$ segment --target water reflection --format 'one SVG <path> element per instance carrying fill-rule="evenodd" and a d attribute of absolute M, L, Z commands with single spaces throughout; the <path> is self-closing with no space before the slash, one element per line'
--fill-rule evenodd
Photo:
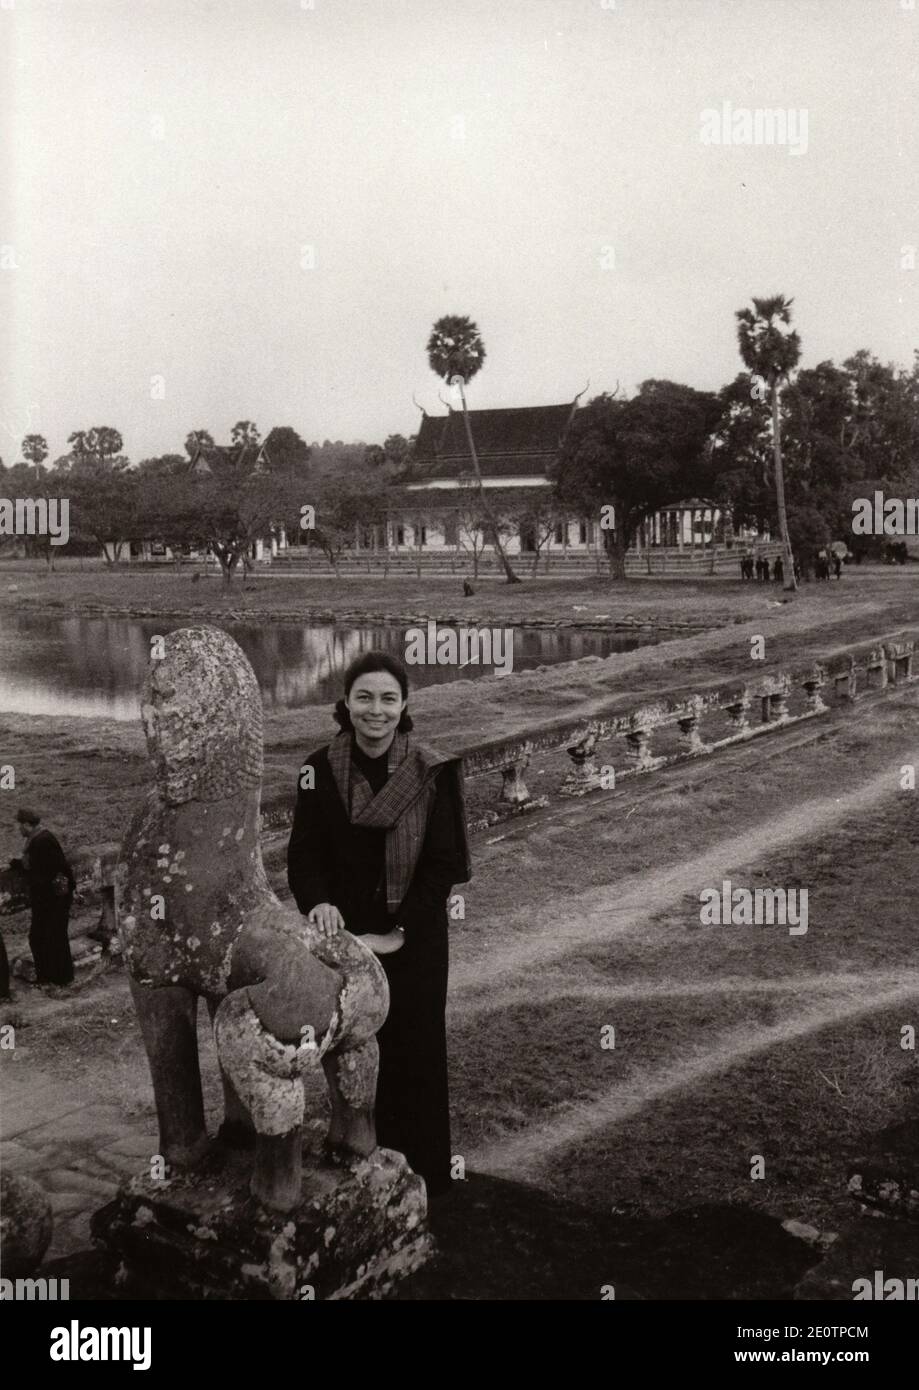
<path fill-rule="evenodd" d="M 190 619 L 54 618 L 46 615 L 4 615 L 0 615 L 0 711 L 34 714 L 100 716 L 131 721 L 139 716 L 139 694 L 148 665 L 151 637 L 190 625 Z M 364 626 L 217 623 L 238 641 L 255 669 L 267 710 L 333 703 L 340 693 L 340 676 L 353 657 L 374 645 L 402 657 L 405 648 L 404 627 Z M 604 633 L 516 628 L 514 644 L 514 670 L 635 648 L 639 639 Z M 471 665 L 463 667 L 412 666 L 412 682 L 419 686 L 491 674 L 491 667 Z"/>

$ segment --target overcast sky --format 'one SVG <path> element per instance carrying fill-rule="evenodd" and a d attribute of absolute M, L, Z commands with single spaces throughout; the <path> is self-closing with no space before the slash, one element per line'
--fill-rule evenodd
<path fill-rule="evenodd" d="M 468 393 L 474 407 L 554 402 L 654 376 L 715 389 L 739 370 L 733 315 L 753 294 L 792 294 L 807 366 L 864 348 L 907 365 L 919 340 L 919 269 L 908 270 L 911 246 L 919 262 L 919 10 L 905 0 L 316 0 L 110 0 L 0 0 L 3 204 L 0 208 L 0 456 L 14 463 L 25 430 L 45 433 L 55 458 L 72 430 L 106 423 L 120 429 L 132 459 L 181 449 L 189 428 L 207 428 L 222 442 L 237 419 L 294 427 L 307 439 L 377 440 L 418 427 L 412 392 L 430 412 L 442 409 L 424 349 L 433 320 L 447 312 L 468 314 L 479 324 L 489 357 Z M 798 147 L 703 143 L 702 111 L 724 107 L 796 112 Z"/>

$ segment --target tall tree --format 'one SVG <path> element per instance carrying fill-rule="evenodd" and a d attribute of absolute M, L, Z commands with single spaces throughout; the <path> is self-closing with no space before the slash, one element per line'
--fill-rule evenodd
<path fill-rule="evenodd" d="M 753 308 L 745 308 L 736 312 L 739 353 L 750 372 L 764 382 L 769 392 L 771 407 L 777 516 L 783 551 L 784 588 L 791 592 L 797 588 L 786 506 L 780 411 L 780 391 L 801 358 L 801 345 L 798 333 L 790 329 L 792 300 L 780 295 L 752 299 Z"/>
<path fill-rule="evenodd" d="M 342 555 L 353 546 L 359 527 L 377 528 L 385 523 L 389 498 L 385 481 L 371 466 L 351 468 L 347 473 L 326 476 L 316 484 L 316 524 L 313 536 L 331 564 L 338 577 Z"/>
<path fill-rule="evenodd" d="M 177 569 L 181 569 L 184 547 L 195 540 L 199 532 L 198 499 L 195 476 L 189 468 L 189 462 L 183 455 L 169 454 L 140 460 L 136 473 L 137 507 L 140 531 L 144 539 L 157 540 L 170 549 Z"/>
<path fill-rule="evenodd" d="M 375 444 L 368 445 L 365 450 L 364 463 L 371 468 L 379 470 L 384 477 L 395 483 L 408 481 L 411 469 L 414 441 L 414 436 L 410 441 L 400 434 L 394 434 L 387 437 L 383 445 Z"/>
<path fill-rule="evenodd" d="M 480 466 L 474 442 L 465 395 L 465 386 L 479 371 L 485 359 L 486 351 L 478 328 L 467 316 L 444 316 L 434 324 L 427 346 L 428 361 L 432 371 L 450 384 L 457 385 L 459 389 L 466 435 L 478 487 L 480 507 L 488 525 L 508 583 L 521 583 L 510 564 L 501 538 L 499 524 L 485 492 Z"/>
<path fill-rule="evenodd" d="M 47 457 L 49 452 L 47 442 L 44 437 L 38 434 L 27 434 L 22 441 L 21 451 L 25 460 L 35 465 L 36 471 L 36 477 L 40 477 L 40 466 Z"/>
<path fill-rule="evenodd" d="M 137 509 L 137 481 L 135 472 L 127 467 L 128 461 L 121 456 L 101 461 L 92 454 L 76 461 L 67 478 L 67 488 L 71 498 L 76 530 L 80 536 L 91 536 L 98 542 L 109 565 L 118 564 L 122 544 L 138 537 L 140 527 Z"/>
<path fill-rule="evenodd" d="M 713 434 L 712 461 L 717 473 L 717 481 L 713 487 L 713 493 L 730 506 L 734 525 L 754 526 L 758 532 L 777 529 L 775 519 L 775 491 L 773 479 L 773 457 L 769 403 L 758 394 L 752 395 L 748 373 L 739 373 L 734 381 L 722 388 L 718 395 L 721 412 Z"/>
<path fill-rule="evenodd" d="M 721 410 L 716 396 L 670 381 L 647 380 L 631 400 L 604 392 L 575 413 L 560 455 L 550 472 L 559 502 L 597 518 L 607 552 L 611 578 L 626 578 L 626 553 L 643 520 L 661 506 L 709 491 L 714 475 L 711 445 L 712 431 Z"/>
<path fill-rule="evenodd" d="M 231 431 L 231 444 L 239 449 L 246 446 L 258 446 L 261 436 L 255 423 L 247 420 L 241 420 L 235 424 Z"/>
<path fill-rule="evenodd" d="M 194 534 L 188 538 L 210 547 L 219 560 L 225 584 L 229 585 L 240 561 L 244 561 L 253 542 L 266 536 L 283 523 L 290 526 L 293 519 L 299 524 L 300 508 L 305 500 L 303 479 L 287 467 L 281 454 L 277 460 L 249 438 L 238 437 L 230 448 L 216 448 L 207 455 L 208 472 L 194 475 Z"/>
<path fill-rule="evenodd" d="M 128 459 L 121 457 L 123 440 L 119 430 L 106 426 L 100 426 L 85 430 L 76 431 L 69 436 L 67 443 L 71 444 L 74 468 L 87 468 L 91 470 L 97 466 L 105 470 L 128 466 Z"/>
<path fill-rule="evenodd" d="M 298 476 L 302 481 L 308 477 L 311 452 L 310 446 L 303 440 L 296 430 L 289 426 L 276 426 L 270 430 L 264 441 L 263 447 L 273 468 Z"/>

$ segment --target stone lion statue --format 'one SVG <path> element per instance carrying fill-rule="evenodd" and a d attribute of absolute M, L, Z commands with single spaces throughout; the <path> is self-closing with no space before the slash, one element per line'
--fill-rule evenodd
<path fill-rule="evenodd" d="M 385 1019 L 389 1002 L 386 975 L 373 953 L 345 930 L 328 939 L 273 893 L 265 873 L 259 844 L 260 794 L 263 767 L 261 698 L 252 668 L 238 645 L 218 628 L 183 628 L 162 639 L 162 659 L 153 659 L 142 697 L 142 718 L 155 780 L 124 836 L 118 870 L 122 948 L 152 1074 L 163 1157 L 176 1168 L 196 1166 L 208 1152 L 197 1046 L 197 1000 L 203 996 L 212 1015 L 227 1109 L 220 1137 L 234 1143 L 254 1134 L 255 1152 L 251 1192 L 261 1204 L 275 1211 L 291 1211 L 301 1197 L 301 1128 L 304 1117 L 304 1070 L 322 1065 L 330 1092 L 333 1115 L 326 1143 L 334 1150 L 364 1157 L 377 1147 L 373 1112 L 378 1066 L 377 1031 Z"/>

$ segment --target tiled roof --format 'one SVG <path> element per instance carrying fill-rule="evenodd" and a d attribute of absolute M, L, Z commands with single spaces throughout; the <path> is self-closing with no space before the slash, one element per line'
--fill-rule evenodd
<path fill-rule="evenodd" d="M 479 454 L 480 467 L 484 478 L 505 477 L 544 477 L 548 463 L 557 457 L 558 448 L 544 453 L 493 455 Z M 475 472 L 467 449 L 463 456 L 452 456 L 436 460 L 430 463 L 417 459 L 411 475 L 412 482 L 446 478 L 475 478 Z"/>
<path fill-rule="evenodd" d="M 483 476 L 544 476 L 547 465 L 557 457 L 572 411 L 572 404 L 470 411 L 469 420 Z M 445 417 L 423 417 L 414 452 L 413 480 L 443 477 L 462 477 L 473 472 L 462 414 L 453 410 Z"/>

